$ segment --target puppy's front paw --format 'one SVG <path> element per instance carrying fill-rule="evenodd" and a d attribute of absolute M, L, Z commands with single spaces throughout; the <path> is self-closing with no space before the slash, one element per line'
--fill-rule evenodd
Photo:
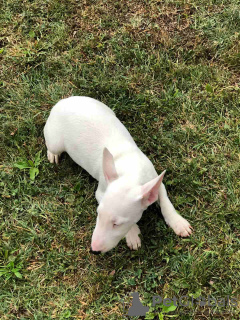
<path fill-rule="evenodd" d="M 141 233 L 139 228 L 137 224 L 135 224 L 129 231 L 126 236 L 126 240 L 128 247 L 132 250 L 136 250 L 141 247 L 141 240 L 139 236 L 140 232 Z"/>
<path fill-rule="evenodd" d="M 176 234 L 182 237 L 187 237 L 191 235 L 193 230 L 192 226 L 190 225 L 188 221 L 179 215 L 178 215 L 172 219 L 169 222 L 168 220 L 168 225 L 173 229 Z"/>

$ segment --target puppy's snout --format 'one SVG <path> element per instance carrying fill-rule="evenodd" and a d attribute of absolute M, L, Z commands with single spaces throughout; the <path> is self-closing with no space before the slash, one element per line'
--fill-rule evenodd
<path fill-rule="evenodd" d="M 100 254 L 102 252 L 100 251 L 95 251 L 91 249 L 90 248 L 90 252 L 96 255 Z"/>

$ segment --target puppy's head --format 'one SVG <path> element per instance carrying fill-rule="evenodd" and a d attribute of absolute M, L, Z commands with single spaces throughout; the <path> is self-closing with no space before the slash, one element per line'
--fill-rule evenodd
<path fill-rule="evenodd" d="M 106 147 L 103 153 L 103 170 L 105 178 L 107 182 L 107 189 L 97 209 L 98 214 L 97 219 L 96 226 L 93 233 L 91 247 L 92 251 L 96 253 L 106 252 L 114 248 L 123 237 L 125 237 L 128 232 L 134 224 L 140 220 L 143 212 L 147 207 L 158 199 L 158 191 L 164 175 L 165 171 L 159 176 L 142 186 L 133 186 L 127 181 L 125 177 L 118 177 L 118 175 L 114 163 L 113 157 Z"/>

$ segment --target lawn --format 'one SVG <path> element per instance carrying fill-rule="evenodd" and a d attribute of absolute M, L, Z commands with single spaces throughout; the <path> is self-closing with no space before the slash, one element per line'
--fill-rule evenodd
<path fill-rule="evenodd" d="M 240 5 L 238 0 L 185 0 L 173 1 L 141 0 L 137 1 L 89 0 L 2 0 L 0 13 L 1 25 L 0 29 L 1 87 L 0 97 L 1 123 L 0 166 L 1 170 L 0 245 L 0 319 L 123 319 L 130 305 L 132 292 L 138 292 L 143 305 L 151 307 L 145 317 L 130 317 L 137 319 L 237 319 L 240 311 L 240 128 L 239 116 L 240 112 Z M 164 179 L 171 200 L 176 208 L 194 226 L 194 234 L 188 239 L 179 238 L 165 224 L 158 206 L 154 204 L 145 212 L 139 223 L 142 234 L 142 248 L 134 252 L 129 250 L 124 239 L 110 252 L 96 257 L 89 252 L 92 233 L 95 225 L 97 204 L 94 194 L 98 184 L 64 153 L 58 166 L 48 163 L 43 135 L 43 128 L 52 106 L 61 99 L 73 95 L 86 95 L 100 100 L 112 108 L 128 129 L 143 152 L 150 158 L 158 172 L 168 169 Z M 193 305 L 164 307 L 161 303 L 152 307 L 152 298 L 156 295 L 166 298 L 186 296 L 192 299 L 205 298 L 225 299 L 232 296 L 239 304 L 208 306 Z M 126 305 L 123 313 L 122 300 Z"/>

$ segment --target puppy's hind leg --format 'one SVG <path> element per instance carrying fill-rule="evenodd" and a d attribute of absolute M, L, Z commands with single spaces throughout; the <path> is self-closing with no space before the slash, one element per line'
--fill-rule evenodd
<path fill-rule="evenodd" d="M 44 128 L 44 132 L 45 140 L 47 148 L 47 156 L 50 163 L 54 163 L 58 164 L 59 162 L 59 158 L 61 154 L 64 150 L 63 145 L 61 134 L 56 126 L 52 125 L 50 125 L 48 121 L 47 122 Z"/>
<path fill-rule="evenodd" d="M 54 163 L 54 161 L 57 165 L 59 162 L 60 153 L 59 155 L 56 155 L 52 153 L 48 150 L 47 151 L 47 156 L 50 163 Z"/>

